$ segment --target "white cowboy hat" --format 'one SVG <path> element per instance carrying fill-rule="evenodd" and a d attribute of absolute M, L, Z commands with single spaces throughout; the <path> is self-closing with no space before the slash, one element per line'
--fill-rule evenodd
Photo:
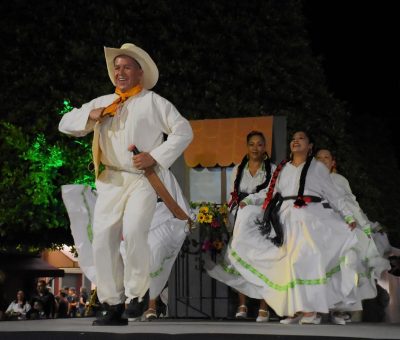
<path fill-rule="evenodd" d="M 112 48 L 104 47 L 105 57 L 109 76 L 113 84 L 115 85 L 114 72 L 114 60 L 117 56 L 124 55 L 128 56 L 134 59 L 138 62 L 141 67 L 143 71 L 142 86 L 146 89 L 150 89 L 154 87 L 158 80 L 159 74 L 157 66 L 147 52 L 135 45 L 131 43 L 125 43 L 119 48 Z"/>

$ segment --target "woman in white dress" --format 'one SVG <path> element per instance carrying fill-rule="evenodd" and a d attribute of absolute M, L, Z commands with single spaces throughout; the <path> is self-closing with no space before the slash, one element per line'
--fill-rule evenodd
<path fill-rule="evenodd" d="M 185 221 L 175 218 L 170 211 L 162 201 L 158 201 L 149 232 L 148 241 L 151 251 L 150 270 L 149 306 L 142 316 L 146 320 L 150 320 L 166 314 L 167 297 L 163 296 L 164 289 L 169 277 L 174 262 L 189 231 Z M 97 194 L 89 186 L 73 184 L 62 186 L 62 197 L 70 219 L 70 226 L 78 256 L 78 260 L 82 271 L 92 282 L 96 283 L 95 271 L 93 259 L 91 238 L 92 217 Z M 172 196 L 187 214 L 191 214 L 189 206 L 176 179 L 170 171 L 161 169 L 158 175 Z M 121 240 L 120 252 L 124 262 L 126 255 L 124 241 Z"/>
<path fill-rule="evenodd" d="M 349 307 L 343 306 L 337 306 L 335 309 L 342 311 L 362 311 L 362 306 L 361 301 L 365 299 L 373 299 L 377 294 L 376 280 L 380 279 L 382 273 L 390 268 L 390 264 L 388 260 L 381 256 L 372 237 L 372 224 L 360 207 L 350 187 L 348 180 L 343 176 L 337 173 L 336 168 L 336 161 L 331 151 L 327 149 L 320 149 L 316 154 L 316 159 L 322 162 L 328 169 L 333 182 L 337 187 L 343 189 L 346 194 L 347 204 L 351 211 L 357 223 L 357 227 L 355 231 L 358 241 L 356 248 L 359 260 L 358 265 L 358 276 L 359 278 L 357 288 L 354 293 L 359 302 Z M 343 323 L 344 321 L 340 320 L 343 314 L 339 313 L 333 313 L 332 320 L 335 323 Z"/>
<path fill-rule="evenodd" d="M 246 138 L 247 152 L 240 164 L 236 165 L 232 170 L 231 191 L 231 198 L 229 204 L 229 221 L 231 226 L 234 225 L 240 201 L 250 194 L 258 192 L 266 188 L 270 180 L 272 172 L 275 170 L 276 166 L 270 162 L 266 149 L 266 139 L 263 133 L 259 131 L 251 131 Z M 247 318 L 247 296 L 261 299 L 258 313 L 257 322 L 264 322 L 268 321 L 268 316 L 267 307 L 264 300 L 259 295 L 255 296 L 246 280 L 240 277 L 239 273 L 231 270 L 232 268 L 229 264 L 229 259 L 226 253 L 222 255 L 222 258 L 217 265 L 209 260 L 206 264 L 206 270 L 210 276 L 226 284 L 239 291 L 239 304 L 235 318 L 240 319 Z M 246 293 L 240 293 L 242 291 Z"/>
<path fill-rule="evenodd" d="M 240 207 L 233 234 L 229 257 L 236 270 L 249 282 L 257 287 L 259 293 L 279 316 L 290 316 L 283 323 L 319 324 L 321 320 L 319 313 L 328 313 L 330 308 L 340 302 L 346 301 L 355 284 L 357 274 L 355 268 L 356 257 L 352 248 L 358 242 L 352 230 L 355 226 L 355 221 L 345 203 L 345 193 L 334 185 L 325 166 L 312 157 L 313 144 L 308 133 L 300 130 L 294 134 L 290 144 L 292 159 L 288 162 L 284 161 L 280 163 L 272 176 L 267 192 L 250 195 L 240 202 Z M 332 213 L 321 204 L 324 198 L 342 215 Z"/>

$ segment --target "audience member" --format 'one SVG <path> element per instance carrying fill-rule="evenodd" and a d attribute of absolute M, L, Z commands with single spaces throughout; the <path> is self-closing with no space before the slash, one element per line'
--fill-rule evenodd
<path fill-rule="evenodd" d="M 6 319 L 11 320 L 22 320 L 26 318 L 27 311 L 28 312 L 31 308 L 31 306 L 26 300 L 24 292 L 20 289 L 17 293 L 16 300 L 12 301 L 8 307 L 5 313 Z"/>

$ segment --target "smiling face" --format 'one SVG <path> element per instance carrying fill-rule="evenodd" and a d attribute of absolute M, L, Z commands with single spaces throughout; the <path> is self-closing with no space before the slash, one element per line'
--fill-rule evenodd
<path fill-rule="evenodd" d="M 307 155 L 312 151 L 313 145 L 310 141 L 309 138 L 306 133 L 302 131 L 295 132 L 290 143 L 290 149 L 292 154 L 295 155 L 295 154 L 302 155 Z"/>
<path fill-rule="evenodd" d="M 257 161 L 263 160 L 265 156 L 266 151 L 266 147 L 264 139 L 259 135 L 254 135 L 248 140 L 247 145 L 247 151 L 249 158 L 249 159 Z"/>
<path fill-rule="evenodd" d="M 325 149 L 322 149 L 318 151 L 316 155 L 316 159 L 320 161 L 325 164 L 325 165 L 331 173 L 332 171 L 336 166 L 336 162 L 333 157 L 330 151 Z"/>
<path fill-rule="evenodd" d="M 133 58 L 126 56 L 122 55 L 116 57 L 114 61 L 114 77 L 116 86 L 122 91 L 120 92 L 126 92 L 140 83 L 143 75 L 143 71 L 138 63 Z"/>

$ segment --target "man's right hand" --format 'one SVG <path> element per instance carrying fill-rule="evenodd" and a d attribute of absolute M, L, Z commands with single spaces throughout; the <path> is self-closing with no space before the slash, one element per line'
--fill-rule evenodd
<path fill-rule="evenodd" d="M 101 108 L 94 109 L 90 112 L 89 117 L 92 120 L 101 122 L 104 117 L 102 117 L 102 113 L 104 109 L 104 107 L 99 107 Z"/>

